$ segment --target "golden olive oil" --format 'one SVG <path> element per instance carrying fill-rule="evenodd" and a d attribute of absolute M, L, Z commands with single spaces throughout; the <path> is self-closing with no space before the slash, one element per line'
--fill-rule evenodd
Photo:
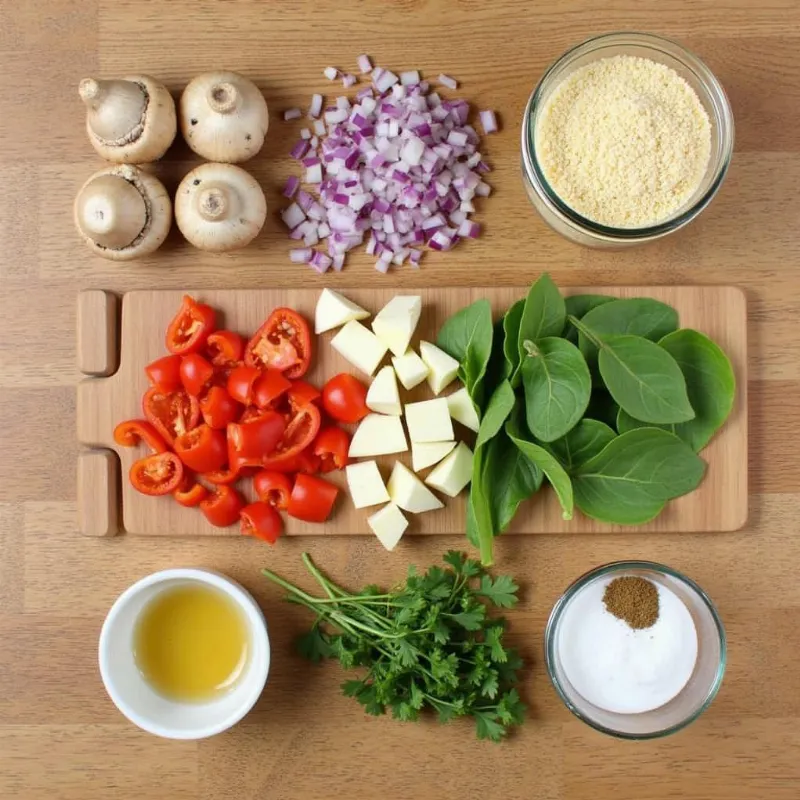
<path fill-rule="evenodd" d="M 222 695 L 233 687 L 246 667 L 250 647 L 246 618 L 234 601 L 222 591 L 197 582 L 188 582 L 162 591 L 146 604 L 137 622 L 134 633 L 134 656 L 142 676 L 156 691 L 170 699 L 185 702 L 204 702 Z"/>

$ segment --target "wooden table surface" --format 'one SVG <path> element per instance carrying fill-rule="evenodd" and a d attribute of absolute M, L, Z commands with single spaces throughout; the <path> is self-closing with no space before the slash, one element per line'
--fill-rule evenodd
<path fill-rule="evenodd" d="M 797 798 L 800 791 L 800 680 L 797 670 L 800 540 L 796 533 L 800 470 L 795 438 L 800 419 L 800 212 L 800 6 L 792 0 L 711 2 L 672 0 L 437 2 L 312 2 L 53 0 L 0 4 L 0 277 L 0 797 L 28 800 L 158 798 L 368 798 L 462 798 L 608 800 Z M 504 537 L 496 546 L 499 564 L 524 584 L 524 601 L 512 616 L 512 631 L 530 665 L 522 686 L 531 714 L 517 736 L 500 746 L 478 743 L 467 725 L 408 724 L 367 717 L 339 692 L 339 667 L 312 668 L 291 653 L 291 639 L 309 621 L 258 576 L 263 565 L 301 581 L 300 553 L 305 548 L 336 578 L 349 584 L 392 581 L 413 561 L 424 566 L 465 541 L 461 535 L 412 539 L 391 555 L 367 538 L 297 538 L 272 549 L 244 539 L 81 539 L 75 524 L 75 295 L 80 288 L 211 287 L 524 284 L 545 268 L 562 284 L 723 283 L 745 287 L 750 303 L 750 523 L 736 534 Z M 71 205 L 78 186 L 101 165 L 85 138 L 77 85 L 82 76 L 151 72 L 177 93 L 194 74 L 219 66 L 243 71 L 260 83 L 273 113 L 267 146 L 248 167 L 259 177 L 274 213 L 296 128 L 278 121 L 283 108 L 305 104 L 313 91 L 337 92 L 321 75 L 329 64 L 351 69 L 362 51 L 384 66 L 454 74 L 471 102 L 498 110 L 504 129 L 485 143 L 496 193 L 480 213 L 487 235 L 451 253 L 427 257 L 422 270 L 378 277 L 366 256 L 354 260 L 341 275 L 320 277 L 288 263 L 288 240 L 273 212 L 256 244 L 243 253 L 215 257 L 190 249 L 174 231 L 163 250 L 143 265 L 121 265 L 91 257 L 72 230 Z M 569 46 L 592 34 L 618 29 L 651 31 L 678 38 L 705 59 L 729 92 L 736 120 L 736 153 L 720 196 L 690 228 L 649 248 L 608 254 L 577 248 L 550 231 L 529 207 L 520 178 L 518 138 L 523 105 L 544 68 Z M 661 741 L 628 744 L 597 734 L 572 717 L 557 698 L 543 670 L 542 633 L 551 605 L 573 577 L 598 564 L 630 556 L 666 562 L 697 580 L 718 604 L 729 635 L 729 671 L 711 710 L 687 730 Z M 103 691 L 96 663 L 97 638 L 104 614 L 122 589 L 150 571 L 176 565 L 201 565 L 225 571 L 254 591 L 268 617 L 275 658 L 268 685 L 255 710 L 234 730 L 199 744 L 161 741 L 127 724 Z M 178 145 L 156 169 L 171 190 L 196 159 Z"/>

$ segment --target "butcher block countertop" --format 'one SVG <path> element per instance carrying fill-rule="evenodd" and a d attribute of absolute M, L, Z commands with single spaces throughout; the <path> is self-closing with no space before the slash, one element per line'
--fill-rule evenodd
<path fill-rule="evenodd" d="M 420 1 L 136 2 L 128 0 L 5 2 L 0 10 L 0 444 L 0 797 L 24 800 L 338 799 L 633 800 L 797 800 L 800 783 L 800 683 L 799 672 L 800 352 L 800 5 L 790 0 L 707 0 Z M 750 522 L 737 533 L 508 536 L 496 541 L 497 564 L 523 584 L 523 602 L 511 615 L 511 631 L 528 664 L 521 693 L 530 707 L 525 725 L 501 746 L 477 741 L 469 724 L 410 724 L 368 717 L 338 690 L 344 675 L 335 663 L 315 668 L 292 653 L 292 638 L 310 621 L 258 575 L 263 565 L 307 586 L 299 555 L 305 547 L 334 578 L 349 586 L 392 583 L 412 561 L 424 567 L 466 542 L 462 534 L 411 538 L 391 555 L 369 537 L 292 537 L 273 548 L 242 538 L 81 537 L 76 525 L 76 293 L 81 289 L 319 287 L 524 286 L 545 269 L 562 285 L 727 284 L 746 290 L 749 313 Z M 593 34 L 635 29 L 675 37 L 704 58 L 728 91 L 736 120 L 735 157 L 721 193 L 700 219 L 681 232 L 647 248 L 618 252 L 582 250 L 549 230 L 528 204 L 520 176 L 519 129 L 523 106 L 543 70 L 568 47 Z M 279 119 L 284 108 L 306 105 L 312 92 L 342 93 L 321 75 L 328 64 L 352 70 L 362 51 L 386 67 L 455 75 L 461 97 L 498 113 L 503 131 L 484 142 L 495 192 L 478 215 L 486 235 L 448 253 L 427 255 L 419 272 L 403 269 L 381 277 L 366 256 L 352 258 L 341 275 L 319 276 L 288 261 L 289 240 L 276 214 L 296 129 Z M 177 94 L 193 75 L 219 66 L 241 71 L 259 83 L 270 106 L 271 124 L 264 151 L 247 165 L 265 189 L 270 210 L 264 231 L 249 249 L 232 255 L 210 256 L 188 247 L 174 229 L 163 249 L 142 264 L 117 264 L 91 256 L 72 229 L 72 200 L 78 188 L 102 164 L 87 142 L 77 84 L 82 77 L 151 73 Z M 631 744 L 600 735 L 572 717 L 556 696 L 543 669 L 542 636 L 549 610 L 567 584 L 591 567 L 626 557 L 664 562 L 694 578 L 715 600 L 727 628 L 730 660 L 721 692 L 709 710 L 685 731 L 662 740 Z M 251 714 L 232 731 L 202 742 L 172 742 L 151 737 L 126 722 L 105 694 L 98 672 L 95 648 L 104 614 L 122 589 L 152 570 L 191 565 L 216 568 L 246 585 L 266 610 L 274 660 L 266 691 Z M 178 144 L 155 169 L 171 191 L 197 159 Z"/>

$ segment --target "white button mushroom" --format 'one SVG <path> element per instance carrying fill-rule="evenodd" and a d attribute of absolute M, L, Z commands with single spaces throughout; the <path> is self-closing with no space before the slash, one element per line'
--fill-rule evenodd
<path fill-rule="evenodd" d="M 98 255 L 113 260 L 130 260 L 150 254 L 162 244 L 170 229 L 172 218 L 172 205 L 166 189 L 157 178 L 131 165 L 116 165 L 97 172 L 88 179 L 77 195 L 74 206 L 74 221 L 79 232 L 89 247 Z"/>
<path fill-rule="evenodd" d="M 147 75 L 136 75 L 117 80 L 97 80 L 89 77 L 80 82 L 79 93 L 87 108 L 86 127 L 91 144 L 102 157 L 111 162 L 138 164 L 153 162 L 161 158 L 174 140 L 177 130 L 175 104 L 168 90 L 160 83 Z"/>
<path fill-rule="evenodd" d="M 261 92 L 253 82 L 238 73 L 225 71 L 205 73 L 195 78 L 187 85 L 180 99 L 179 112 L 181 131 L 189 147 L 200 156 L 211 161 L 227 163 L 236 163 L 246 161 L 256 155 L 262 147 L 269 123 L 267 104 Z"/>
<path fill-rule="evenodd" d="M 230 164 L 206 163 L 191 171 L 180 183 L 175 197 L 175 215 L 177 224 L 186 239 L 197 248 L 213 252 L 222 252 L 244 247 L 257 236 L 265 221 L 267 209 L 264 193 L 255 178 L 243 169 Z"/>

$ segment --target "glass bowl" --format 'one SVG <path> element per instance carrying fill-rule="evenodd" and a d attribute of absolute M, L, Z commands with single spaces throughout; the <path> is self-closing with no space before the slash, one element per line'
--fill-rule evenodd
<path fill-rule="evenodd" d="M 619 738 L 637 740 L 662 737 L 677 732 L 698 718 L 714 699 L 721 685 L 726 665 L 726 639 L 723 624 L 713 603 L 700 587 L 690 579 L 667 566 L 645 561 L 620 561 L 596 568 L 582 576 L 570 585 L 554 606 L 545 630 L 545 660 L 549 676 L 559 696 L 573 714 L 596 730 Z M 622 576 L 640 577 L 671 590 L 686 606 L 696 627 L 698 648 L 695 666 L 687 683 L 673 699 L 658 708 L 640 713 L 615 713 L 596 706 L 579 694 L 567 677 L 559 653 L 562 620 L 569 605 L 584 589 L 598 581 L 605 583 Z"/>
<path fill-rule="evenodd" d="M 631 32 L 617 32 L 603 35 L 587 40 L 566 52 L 545 73 L 527 103 L 523 118 L 521 143 L 523 180 L 531 202 L 546 222 L 555 230 L 576 243 L 592 247 L 620 248 L 649 242 L 675 232 L 697 217 L 717 193 L 726 175 L 733 151 L 734 125 L 730 104 L 722 86 L 705 64 L 696 56 L 674 41 L 650 34 Z M 711 154 L 706 172 L 697 190 L 671 217 L 651 226 L 636 228 L 622 228 L 608 227 L 584 217 L 563 202 L 548 183 L 537 159 L 535 134 L 539 115 L 552 91 L 572 72 L 596 60 L 624 54 L 642 57 L 667 65 L 683 77 L 697 94 L 711 121 Z"/>

